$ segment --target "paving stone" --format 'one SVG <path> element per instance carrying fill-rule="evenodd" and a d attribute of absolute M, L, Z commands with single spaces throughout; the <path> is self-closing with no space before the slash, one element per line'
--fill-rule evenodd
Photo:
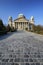
<path fill-rule="evenodd" d="M 28 58 L 27 58 L 23 60 L 25 61 L 23 62 L 28 62 Z"/>
<path fill-rule="evenodd" d="M 35 63 L 31 63 L 30 65 L 35 65 Z"/>
<path fill-rule="evenodd" d="M 38 62 L 36 58 L 32 60 L 34 61 L 32 62 Z"/>
<path fill-rule="evenodd" d="M 2 59 L 2 62 L 8 62 L 9 59 Z"/>
<path fill-rule="evenodd" d="M 12 35 L 7 37 L 7 35 L 6 35 L 6 39 L 4 37 L 5 37 L 5 36 L 1 37 L 1 39 L 0 39 L 0 65 L 43 65 L 43 36 L 29 32 L 26 32 L 26 31 L 19 31 L 17 33 L 12 34 Z M 3 39 L 4 38 L 4 39 Z M 2 40 L 1 40 L 2 39 Z"/>
<path fill-rule="evenodd" d="M 20 62 L 20 58 L 16 58 L 15 57 L 14 62 Z"/>
<path fill-rule="evenodd" d="M 36 63 L 36 65 L 40 65 L 40 63 Z"/>
<path fill-rule="evenodd" d="M 10 53 L 9 57 L 13 57 L 12 53 L 11 55 Z"/>
<path fill-rule="evenodd" d="M 21 65 L 25 65 L 25 63 L 21 63 Z"/>
<path fill-rule="evenodd" d="M 1 65 L 6 65 L 6 63 L 1 63 Z"/>
<path fill-rule="evenodd" d="M 25 65 L 31 65 L 29 63 L 25 63 Z"/>
<path fill-rule="evenodd" d="M 13 59 L 9 59 L 9 62 L 13 62 Z"/>
<path fill-rule="evenodd" d="M 6 63 L 6 65 L 11 65 L 13 63 Z"/>
<path fill-rule="evenodd" d="M 25 53 L 24 58 L 29 58 L 29 56 L 30 55 L 26 54 Z"/>
<path fill-rule="evenodd" d="M 33 62 L 33 59 L 31 58 L 28 60 L 31 62 Z"/>
<path fill-rule="evenodd" d="M 42 65 L 43 65 L 43 63 L 39 64 Z"/>
<path fill-rule="evenodd" d="M 1 61 L 0 64 L 1 65 Z"/>

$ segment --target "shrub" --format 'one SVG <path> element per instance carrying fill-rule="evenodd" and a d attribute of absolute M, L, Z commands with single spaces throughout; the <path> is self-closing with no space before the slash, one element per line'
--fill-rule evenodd
<path fill-rule="evenodd" d="M 8 25 L 6 28 L 7 32 L 11 31 L 11 27 Z"/>
<path fill-rule="evenodd" d="M 10 27 L 9 25 L 6 27 L 8 33 L 9 32 L 13 32 L 18 30 L 13 28 L 15 27 Z"/>
<path fill-rule="evenodd" d="M 25 30 L 28 30 L 28 28 L 25 28 Z"/>
<path fill-rule="evenodd" d="M 33 32 L 35 32 L 39 34 L 43 34 L 43 27 L 40 25 L 35 26 L 37 25 L 33 25 Z"/>

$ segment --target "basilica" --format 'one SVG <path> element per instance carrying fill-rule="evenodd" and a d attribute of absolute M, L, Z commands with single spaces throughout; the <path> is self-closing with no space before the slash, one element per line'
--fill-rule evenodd
<path fill-rule="evenodd" d="M 14 27 L 14 29 L 23 30 L 27 30 L 25 29 L 32 30 L 33 30 L 34 18 L 35 17 L 31 16 L 29 21 L 23 14 L 19 14 L 17 18 L 13 21 L 11 15 L 8 19 L 8 23 L 10 27 Z"/>

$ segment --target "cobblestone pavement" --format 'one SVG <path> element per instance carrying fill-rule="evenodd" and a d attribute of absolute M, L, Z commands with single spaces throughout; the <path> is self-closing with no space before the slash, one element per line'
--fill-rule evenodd
<path fill-rule="evenodd" d="M 0 65 L 43 65 L 43 36 L 41 35 L 36 34 L 29 32 L 23 31 L 20 31 L 16 32 L 15 34 L 15 32 L 12 34 L 8 34 L 2 37 L 0 37 Z"/>

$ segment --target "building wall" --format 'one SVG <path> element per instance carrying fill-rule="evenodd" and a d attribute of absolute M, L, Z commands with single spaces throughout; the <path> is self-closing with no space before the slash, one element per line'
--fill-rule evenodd
<path fill-rule="evenodd" d="M 15 25 L 15 28 L 19 29 L 22 30 L 20 29 L 25 30 L 27 28 L 29 28 L 29 21 L 24 18 L 20 18 L 14 21 Z"/>

